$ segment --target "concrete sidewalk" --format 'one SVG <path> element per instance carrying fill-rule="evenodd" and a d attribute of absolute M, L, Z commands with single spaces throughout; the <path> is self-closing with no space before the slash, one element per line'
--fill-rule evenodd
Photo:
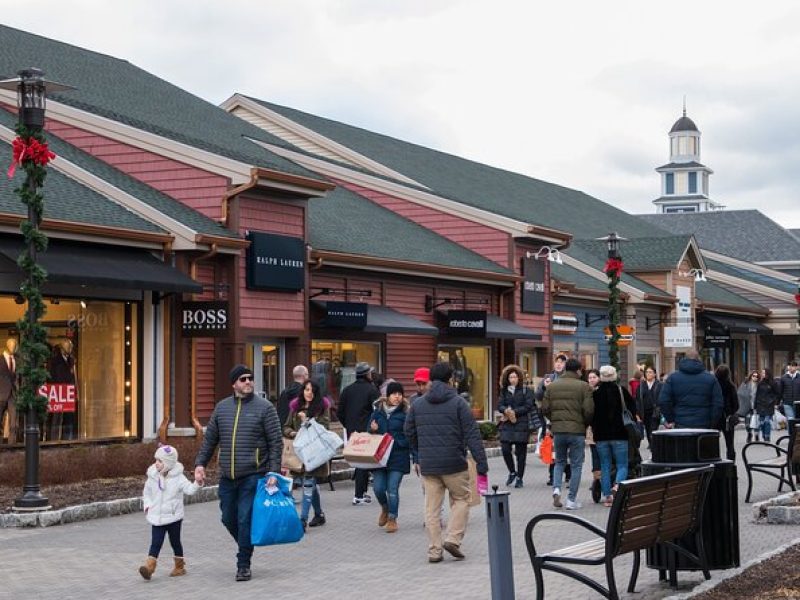
<path fill-rule="evenodd" d="M 131 598 L 154 599 L 187 596 L 204 599 L 224 595 L 227 600 L 267 595 L 284 598 L 369 597 L 385 599 L 436 598 L 448 592 L 462 599 L 486 600 L 490 594 L 484 507 L 473 508 L 464 546 L 466 561 L 429 564 L 426 559 L 427 539 L 423 525 L 423 501 L 418 479 L 412 474 L 403 480 L 398 534 L 387 534 L 377 527 L 378 506 L 352 506 L 352 482 L 338 482 L 335 493 L 322 486 L 322 500 L 329 524 L 311 530 L 298 545 L 255 549 L 252 582 L 235 583 L 235 545 L 220 523 L 217 502 L 187 506 L 183 539 L 189 575 L 179 578 L 168 578 L 172 551 L 166 543 L 158 569 L 152 581 L 146 582 L 136 573 L 149 546 L 149 526 L 142 515 L 129 515 L 47 528 L 0 530 L 1 598 L 18 598 L 25 594 L 44 599 Z M 536 513 L 553 510 L 545 465 L 530 454 L 524 488 L 512 490 L 510 504 L 517 599 L 534 598 L 534 581 L 523 538 L 525 524 Z M 742 564 L 799 536 L 799 526 L 754 525 L 750 506 L 742 503 L 747 480 L 740 466 L 739 488 Z M 584 586 L 555 574 L 546 574 L 547 598 L 600 597 Z M 675 593 L 657 579 L 657 572 L 643 567 L 635 595 L 623 593 L 622 598 L 659 599 Z M 542 529 L 544 550 L 588 539 L 584 529 L 562 525 Z M 586 466 L 580 498 L 585 507 L 576 514 L 605 526 L 608 509 L 590 502 Z M 776 495 L 774 482 L 762 476 L 755 481 L 754 502 Z M 490 459 L 490 482 L 503 483 L 506 472 L 500 457 Z M 615 562 L 621 589 L 629 576 L 630 557 Z M 700 574 L 683 573 L 678 576 L 684 592 L 703 580 Z M 602 569 L 588 570 L 604 581 Z M 744 431 L 736 433 L 739 447 L 743 443 Z"/>

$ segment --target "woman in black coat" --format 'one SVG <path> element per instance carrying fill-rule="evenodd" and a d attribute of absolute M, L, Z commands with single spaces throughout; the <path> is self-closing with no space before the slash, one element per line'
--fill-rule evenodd
<path fill-rule="evenodd" d="M 763 369 L 761 373 L 761 378 L 756 389 L 754 408 L 759 417 L 759 427 L 765 442 L 769 442 L 770 440 L 772 421 L 779 395 L 778 386 L 773 377 L 770 369 Z"/>
<path fill-rule="evenodd" d="M 738 413 L 739 403 L 737 389 L 732 381 L 731 372 L 727 365 L 721 364 L 715 369 L 715 375 L 721 386 L 723 398 L 723 419 L 718 425 L 718 429 L 722 432 L 725 440 L 727 460 L 735 460 L 734 439 L 734 432 L 735 426 L 738 422 Z"/>
<path fill-rule="evenodd" d="M 529 436 L 529 412 L 535 410 L 533 391 L 523 386 L 523 373 L 520 367 L 515 365 L 508 365 L 503 369 L 500 380 L 500 390 L 498 410 L 501 414 L 501 421 L 499 425 L 499 434 L 504 461 L 510 473 L 505 484 L 510 485 L 516 480 L 515 487 L 519 488 L 523 487 L 523 479 L 526 465 L 527 447 Z M 516 458 L 516 468 L 512 452 L 512 444 Z"/>

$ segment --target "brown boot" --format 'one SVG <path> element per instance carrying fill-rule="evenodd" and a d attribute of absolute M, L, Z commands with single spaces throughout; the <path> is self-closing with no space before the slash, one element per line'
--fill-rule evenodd
<path fill-rule="evenodd" d="M 378 521 L 378 525 L 379 527 L 383 527 L 387 524 L 388 518 L 388 507 L 384 506 L 382 506 L 381 514 L 380 515 Z"/>
<path fill-rule="evenodd" d="M 185 563 L 184 558 L 175 556 L 174 559 L 174 563 L 175 565 L 169 575 L 170 577 L 181 576 L 186 574 Z"/>
<path fill-rule="evenodd" d="M 397 532 L 398 528 L 398 526 L 397 522 L 395 518 L 388 518 L 385 528 L 386 533 L 392 533 Z"/>
<path fill-rule="evenodd" d="M 140 566 L 139 571 L 140 575 L 146 580 L 150 580 L 152 576 L 156 569 L 157 563 L 157 559 L 148 555 L 144 565 Z"/>

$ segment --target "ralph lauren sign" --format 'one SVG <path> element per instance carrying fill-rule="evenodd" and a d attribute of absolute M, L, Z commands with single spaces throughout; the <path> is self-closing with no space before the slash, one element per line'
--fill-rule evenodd
<path fill-rule="evenodd" d="M 247 251 L 247 270 L 246 285 L 248 289 L 257 290 L 272 290 L 299 291 L 304 288 L 305 278 L 305 261 L 306 251 L 303 239 L 279 235 L 256 232 L 249 232 L 247 238 L 251 244 Z"/>
<path fill-rule="evenodd" d="M 361 329 L 367 326 L 368 304 L 351 302 L 327 301 L 326 306 L 326 315 L 325 324 L 329 327 L 335 327 Z"/>
<path fill-rule="evenodd" d="M 182 337 L 218 337 L 225 336 L 229 330 L 229 306 L 227 301 L 191 302 L 182 302 L 181 309 Z"/>
<path fill-rule="evenodd" d="M 526 259 L 523 261 L 522 304 L 521 309 L 523 313 L 544 314 L 545 310 L 545 264 L 539 260 L 533 259 Z"/>
<path fill-rule="evenodd" d="M 486 331 L 487 311 L 463 310 L 450 310 L 447 314 L 447 322 L 446 333 L 448 336 L 461 337 L 486 337 Z"/>

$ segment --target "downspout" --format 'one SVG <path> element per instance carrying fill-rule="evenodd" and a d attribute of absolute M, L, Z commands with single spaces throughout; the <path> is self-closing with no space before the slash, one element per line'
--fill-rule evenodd
<path fill-rule="evenodd" d="M 197 364 L 196 349 L 196 338 L 191 338 L 190 385 L 190 417 L 191 423 L 196 432 L 196 438 L 201 438 L 203 433 L 202 426 L 197 418 L 197 409 L 196 405 L 197 391 L 197 375 L 196 368 Z M 213 242 L 209 251 L 195 258 L 190 261 L 190 275 L 193 280 L 196 280 L 197 264 L 202 261 L 212 258 L 218 253 L 218 245 Z"/>
<path fill-rule="evenodd" d="M 235 196 L 253 188 L 258 185 L 258 177 L 256 169 L 251 169 L 251 178 L 249 182 L 238 186 L 228 191 L 223 195 L 221 203 L 221 215 L 218 221 L 224 226 L 227 227 L 229 214 L 229 204 L 231 199 Z"/>

